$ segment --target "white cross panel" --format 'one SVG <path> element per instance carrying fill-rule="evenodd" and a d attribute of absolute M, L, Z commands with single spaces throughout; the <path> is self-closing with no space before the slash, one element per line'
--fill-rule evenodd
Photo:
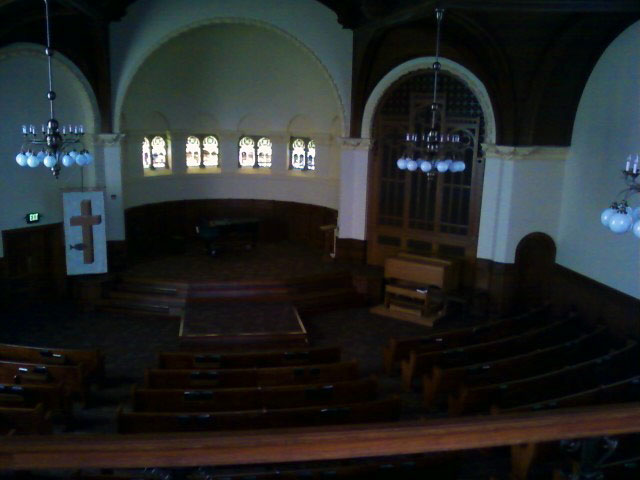
<path fill-rule="evenodd" d="M 82 191 L 80 192 L 63 192 L 63 198 L 65 242 L 67 275 L 73 275 L 107 273 L 106 237 L 105 222 L 104 193 L 100 191 Z"/>

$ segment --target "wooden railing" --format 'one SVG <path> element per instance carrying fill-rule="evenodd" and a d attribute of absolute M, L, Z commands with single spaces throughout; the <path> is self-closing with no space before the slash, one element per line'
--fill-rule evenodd
<path fill-rule="evenodd" d="M 526 470 L 531 449 L 536 443 L 570 439 L 640 432 L 640 402 L 613 406 L 550 411 L 525 414 L 501 415 L 371 425 L 214 433 L 150 435 L 72 435 L 4 437 L 0 441 L 0 470 L 95 468 L 187 467 L 191 466 L 256 464 L 396 455 L 429 452 L 464 450 L 512 445 L 514 472 Z"/>

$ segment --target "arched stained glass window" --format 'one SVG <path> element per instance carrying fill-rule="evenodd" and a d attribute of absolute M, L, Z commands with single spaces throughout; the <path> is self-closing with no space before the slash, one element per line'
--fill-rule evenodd
<path fill-rule="evenodd" d="M 305 150 L 305 143 L 303 139 L 297 138 L 293 140 L 291 150 L 291 167 L 294 169 L 304 169 L 306 163 L 305 159 L 306 155 Z"/>
<path fill-rule="evenodd" d="M 272 164 L 272 143 L 270 139 L 266 137 L 248 136 L 240 138 L 239 147 L 239 166 L 245 168 L 270 168 Z"/>
<path fill-rule="evenodd" d="M 258 148 L 257 150 L 258 158 L 258 166 L 263 167 L 270 168 L 272 160 L 272 144 L 271 140 L 265 137 L 261 137 L 257 144 Z"/>
<path fill-rule="evenodd" d="M 187 138 L 186 149 L 186 163 L 187 167 L 201 167 L 201 156 L 200 139 L 194 136 L 190 136 Z"/>
<path fill-rule="evenodd" d="M 219 164 L 219 142 L 215 136 L 210 135 L 203 139 L 202 156 L 202 165 L 205 167 L 217 167 Z"/>
<path fill-rule="evenodd" d="M 298 170 L 315 170 L 315 160 L 316 150 L 315 143 L 313 140 L 306 138 L 292 138 L 290 146 L 290 168 Z"/>
<path fill-rule="evenodd" d="M 142 160 L 143 168 L 146 169 L 152 168 L 151 159 L 151 148 L 149 139 L 145 136 L 142 143 Z"/>
<path fill-rule="evenodd" d="M 310 140 L 307 145 L 307 169 L 310 170 L 315 170 L 315 161 L 316 151 L 315 142 L 312 140 Z"/>
<path fill-rule="evenodd" d="M 192 135 L 187 138 L 186 147 L 186 164 L 188 168 L 196 168 L 217 167 L 219 164 L 219 144 L 217 139 L 215 136 L 211 135 L 203 137 Z"/>
<path fill-rule="evenodd" d="M 161 168 L 168 168 L 167 151 L 167 142 L 163 137 L 159 136 L 155 136 L 151 142 L 151 158 L 152 160 L 150 168 L 152 169 Z"/>
<path fill-rule="evenodd" d="M 245 136 L 240 139 L 239 146 L 239 159 L 238 159 L 240 167 L 255 167 L 255 141 L 250 137 Z"/>

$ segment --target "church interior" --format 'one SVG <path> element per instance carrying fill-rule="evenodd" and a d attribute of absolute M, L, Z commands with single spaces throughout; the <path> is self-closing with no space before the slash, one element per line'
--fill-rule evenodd
<path fill-rule="evenodd" d="M 0 178 L 0 478 L 115 480 L 374 478 L 512 479 L 626 479 L 640 476 L 640 51 L 640 2 L 627 0 L 0 0 L 0 152 L 5 170 Z"/>

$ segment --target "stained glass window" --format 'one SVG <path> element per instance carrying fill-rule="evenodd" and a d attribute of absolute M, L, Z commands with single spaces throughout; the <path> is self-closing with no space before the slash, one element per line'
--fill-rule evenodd
<path fill-rule="evenodd" d="M 255 137 L 245 136 L 240 139 L 239 146 L 239 167 L 256 168 L 270 168 L 272 164 L 272 143 L 270 139 L 266 137 Z"/>
<path fill-rule="evenodd" d="M 272 143 L 270 139 L 264 137 L 259 140 L 257 145 L 258 147 L 257 151 L 258 155 L 258 166 L 261 167 L 271 168 L 272 150 Z"/>
<path fill-rule="evenodd" d="M 239 167 L 255 167 L 255 141 L 250 137 L 245 137 L 240 138 L 239 147 Z"/>
<path fill-rule="evenodd" d="M 152 167 L 151 160 L 151 150 L 150 143 L 149 139 L 145 137 L 143 140 L 142 145 L 142 161 L 143 167 L 144 169 L 148 169 Z"/>
<path fill-rule="evenodd" d="M 307 138 L 293 138 L 290 145 L 290 168 L 298 170 L 315 170 L 315 157 L 316 151 L 315 142 Z"/>
<path fill-rule="evenodd" d="M 200 139 L 194 136 L 190 136 L 187 138 L 186 149 L 186 163 L 187 167 L 201 167 L 201 156 Z"/>
<path fill-rule="evenodd" d="M 155 136 L 151 142 L 151 158 L 152 160 L 150 168 L 152 169 L 161 168 L 168 168 L 167 151 L 167 142 L 163 137 L 159 136 Z"/>
<path fill-rule="evenodd" d="M 196 168 L 217 167 L 219 163 L 219 146 L 217 138 L 215 136 L 211 135 L 205 137 L 192 135 L 187 138 L 186 149 L 186 161 L 187 167 Z"/>
<path fill-rule="evenodd" d="M 205 167 L 217 167 L 219 164 L 219 142 L 215 136 L 210 135 L 203 139 L 202 156 L 202 165 Z"/>

